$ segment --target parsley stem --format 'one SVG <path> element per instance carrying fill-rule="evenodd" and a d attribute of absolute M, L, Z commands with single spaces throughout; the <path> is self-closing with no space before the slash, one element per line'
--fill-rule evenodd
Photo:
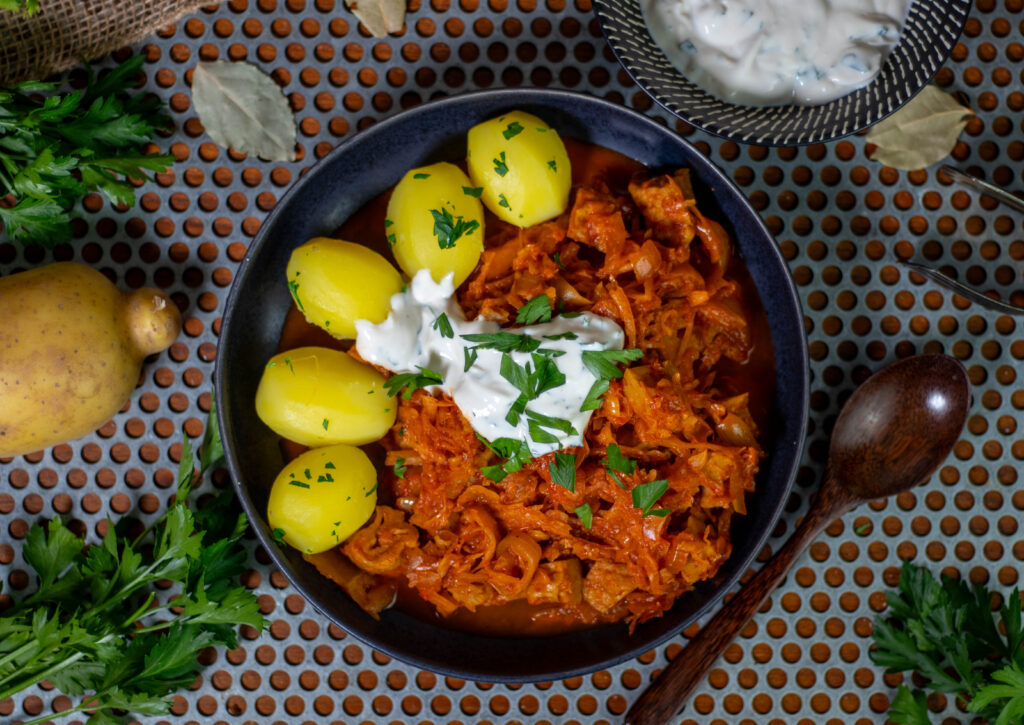
<path fill-rule="evenodd" d="M 155 597 L 155 593 L 151 592 L 145 601 L 125 622 L 123 626 L 126 628 L 131 626 L 137 620 L 148 614 L 149 608 Z"/>
<path fill-rule="evenodd" d="M 31 720 L 22 722 L 22 725 L 37 725 L 60 718 L 89 709 L 101 710 L 102 709 L 110 709 L 97 706 L 88 705 L 84 702 L 75 707 L 64 711 L 63 711 L 40 716 Z"/>
<path fill-rule="evenodd" d="M 22 680 L 0 692 L 0 701 L 30 687 L 39 683 L 83 658 L 85 654 L 81 652 L 76 653 L 47 668 L 37 675 L 28 675 Z M 102 641 L 113 638 L 108 635 Z M 50 652 L 55 652 L 59 648 L 52 648 Z"/>

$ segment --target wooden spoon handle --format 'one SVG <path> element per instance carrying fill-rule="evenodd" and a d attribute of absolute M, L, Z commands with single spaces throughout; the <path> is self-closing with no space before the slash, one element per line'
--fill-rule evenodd
<path fill-rule="evenodd" d="M 851 506 L 845 501 L 838 501 L 832 496 L 824 495 L 831 487 L 827 483 L 812 504 L 808 513 L 790 538 L 779 550 L 700 631 L 659 675 L 651 686 L 643 693 L 626 714 L 625 725 L 663 725 L 675 717 L 690 694 L 701 681 L 724 650 L 763 604 L 810 542 L 838 515 Z"/>

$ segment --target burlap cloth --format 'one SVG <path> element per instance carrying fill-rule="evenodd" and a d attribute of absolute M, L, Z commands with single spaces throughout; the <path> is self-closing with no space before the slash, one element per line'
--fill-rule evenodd
<path fill-rule="evenodd" d="M 141 39 L 205 5 L 210 4 L 210 0 L 41 0 L 41 10 L 30 18 L 11 12 L 0 11 L 0 85 L 8 85 L 30 79 L 42 79 L 84 61 L 91 60 Z"/>

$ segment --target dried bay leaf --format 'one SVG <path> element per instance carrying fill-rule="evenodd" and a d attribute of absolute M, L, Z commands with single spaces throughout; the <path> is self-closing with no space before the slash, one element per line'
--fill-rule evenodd
<path fill-rule="evenodd" d="M 400 32 L 405 25 L 406 6 L 407 0 L 345 0 L 346 7 L 360 20 L 374 37 L 381 38 L 387 37 L 388 34 Z"/>
<path fill-rule="evenodd" d="M 917 96 L 896 112 L 871 128 L 865 140 L 878 147 L 869 155 L 871 159 L 895 168 L 907 171 L 922 169 L 940 161 L 950 154 L 967 123 L 967 118 L 975 112 L 962 105 L 952 96 L 933 85 L 927 85 Z"/>
<path fill-rule="evenodd" d="M 296 156 L 295 148 L 297 132 L 296 125 L 288 100 L 271 77 L 255 66 L 245 62 L 198 62 L 193 75 L 192 98 L 196 112 L 208 135 L 220 146 L 227 147 L 271 161 L 293 161 Z"/>

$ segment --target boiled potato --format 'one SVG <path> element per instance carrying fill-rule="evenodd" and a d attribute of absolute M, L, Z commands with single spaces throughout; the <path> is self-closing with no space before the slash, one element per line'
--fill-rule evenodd
<path fill-rule="evenodd" d="M 454 273 L 454 283 L 457 288 L 475 268 L 483 249 L 484 229 L 483 208 L 478 197 L 480 193 L 460 169 L 448 162 L 410 170 L 394 189 L 387 209 L 386 232 L 395 257 L 402 269 L 412 278 L 420 269 L 429 269 L 435 282 L 439 282 L 449 273 Z"/>
<path fill-rule="evenodd" d="M 76 262 L 61 262 L 0 278 L 0 457 L 19 456 L 87 435 L 115 416 L 135 390 L 144 358 L 171 346 L 182 326 L 179 310 L 166 294 L 156 289 L 140 289 L 124 295 L 99 271 Z"/>
<path fill-rule="evenodd" d="M 338 546 L 362 526 L 374 512 L 377 501 L 377 472 L 367 455 L 358 448 L 344 443 L 307 451 L 287 464 L 274 481 L 268 501 L 268 522 L 277 537 L 305 554 L 316 554 Z"/>
<path fill-rule="evenodd" d="M 256 395 L 256 411 L 262 421 L 281 436 L 309 447 L 346 443 L 359 445 L 380 440 L 395 422 L 397 407 L 384 388 L 385 377 L 368 365 L 361 363 L 346 353 L 322 347 L 303 347 L 276 355 L 265 368 Z"/>
<path fill-rule="evenodd" d="M 355 320 L 366 319 L 374 323 L 384 322 L 390 311 L 390 297 L 402 290 L 403 281 L 399 273 L 384 257 L 362 245 L 335 239 L 319 237 L 309 241 L 292 252 L 286 271 L 288 286 L 298 308 L 309 322 L 322 328 L 338 339 L 356 338 Z"/>
<path fill-rule="evenodd" d="M 515 111 L 477 125 L 469 130 L 467 160 L 470 175 L 475 186 L 483 188 L 482 199 L 487 208 L 502 220 L 521 227 L 528 227 L 556 217 L 566 209 L 572 181 L 571 165 L 564 145 L 558 134 L 539 118 L 521 111 Z"/>

